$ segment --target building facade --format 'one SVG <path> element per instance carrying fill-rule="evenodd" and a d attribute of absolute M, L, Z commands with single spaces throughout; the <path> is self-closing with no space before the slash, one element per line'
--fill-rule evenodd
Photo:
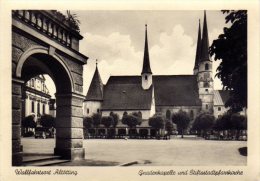
<path fill-rule="evenodd" d="M 213 98 L 215 94 L 212 68 L 212 61 L 209 54 L 209 44 L 206 12 L 204 12 L 203 32 L 201 32 L 200 22 L 199 24 L 197 46 L 194 67 L 192 75 L 153 75 L 150 61 L 148 43 L 147 24 L 145 28 L 145 39 L 143 63 L 142 71 L 140 75 L 134 76 L 110 76 L 105 86 L 102 82 L 97 66 L 84 103 L 84 116 L 91 116 L 95 113 L 102 113 L 102 116 L 108 116 L 112 112 L 117 113 L 121 119 L 124 113 L 125 112 L 142 112 L 142 119 L 147 119 L 155 114 L 159 114 L 166 118 L 179 111 L 180 110 L 186 111 L 192 120 L 201 112 L 207 112 L 216 116 L 221 113 L 215 110 L 219 105 L 224 112 L 224 101 L 221 96 L 217 97 L 222 100 L 215 103 L 216 99 Z"/>
<path fill-rule="evenodd" d="M 23 118 L 30 115 L 35 115 L 35 121 L 37 121 L 40 116 L 44 114 L 49 114 L 50 106 L 50 102 L 51 96 L 47 87 L 45 83 L 45 79 L 43 75 L 39 75 L 39 76 L 33 78 L 26 82 L 24 87 L 23 88 L 23 104 L 22 108 L 25 109 L 21 112 L 23 112 Z"/>

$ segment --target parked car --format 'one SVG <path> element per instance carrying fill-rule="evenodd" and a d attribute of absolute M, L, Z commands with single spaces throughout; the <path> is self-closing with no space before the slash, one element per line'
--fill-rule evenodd
<path fill-rule="evenodd" d="M 36 127 L 35 130 L 35 138 L 41 138 L 45 139 L 48 138 L 53 138 L 54 136 L 52 132 L 49 128 L 41 127 Z"/>

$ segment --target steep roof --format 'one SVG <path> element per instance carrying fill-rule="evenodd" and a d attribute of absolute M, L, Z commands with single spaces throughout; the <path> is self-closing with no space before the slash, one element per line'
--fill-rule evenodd
<path fill-rule="evenodd" d="M 147 110 L 151 109 L 152 95 L 152 85 L 148 90 L 144 90 L 142 87 L 141 80 L 141 76 L 111 76 L 108 81 L 106 85 L 104 87 L 104 95 L 103 99 L 102 110 Z"/>
<path fill-rule="evenodd" d="M 214 93 L 214 105 L 219 106 L 224 106 L 228 99 L 229 99 L 230 95 L 229 96 L 230 92 L 229 90 L 215 90 Z"/>
<path fill-rule="evenodd" d="M 195 75 L 160 75 L 158 76 L 153 76 L 153 85 L 147 90 L 142 89 L 141 82 L 141 76 L 111 76 L 108 81 L 104 88 L 104 96 L 102 108 L 104 110 L 148 110 L 151 108 L 152 98 L 152 90 L 154 86 L 155 106 L 201 106 L 201 102 L 199 98 L 198 89 Z"/>
<path fill-rule="evenodd" d="M 195 62 L 194 69 L 198 69 L 199 59 L 200 61 L 201 46 L 201 33 L 200 20 L 199 23 L 198 34 L 197 43 L 197 47 L 196 51 Z"/>
<path fill-rule="evenodd" d="M 96 69 L 93 77 L 87 94 L 85 100 L 88 101 L 102 101 L 103 99 L 103 85 L 98 69 L 97 65 L 96 68 Z"/>
<path fill-rule="evenodd" d="M 157 76 L 153 76 L 154 91 L 155 97 L 155 105 L 158 106 L 201 106 L 201 101 L 199 97 L 196 76 L 197 75 L 161 75 Z"/>
<path fill-rule="evenodd" d="M 200 56 L 201 61 L 210 60 L 209 57 L 209 46 L 208 31 L 207 26 L 206 13 L 204 10 L 204 18 L 203 31 L 201 45 L 201 58 Z"/>
<path fill-rule="evenodd" d="M 145 42 L 144 53 L 143 62 L 143 66 L 141 74 L 146 73 L 152 73 L 150 66 L 149 53 L 148 43 L 147 32 L 147 25 L 144 26 L 146 26 L 145 33 Z"/>

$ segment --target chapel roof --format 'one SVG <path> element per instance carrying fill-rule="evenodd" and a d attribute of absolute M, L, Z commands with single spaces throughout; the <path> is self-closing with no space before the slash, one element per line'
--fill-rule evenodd
<path fill-rule="evenodd" d="M 102 110 L 148 110 L 151 108 L 152 92 L 152 86 L 147 90 L 142 89 L 141 76 L 111 76 L 108 81 L 106 85 L 104 87 L 104 95 L 103 99 Z"/>
<path fill-rule="evenodd" d="M 93 77 L 88 91 L 86 96 L 85 101 L 102 101 L 103 99 L 103 85 L 98 69 L 97 65 L 95 71 L 95 72 Z"/>
<path fill-rule="evenodd" d="M 199 97 L 196 79 L 196 76 L 192 75 L 159 75 L 157 76 L 153 76 L 153 85 L 147 90 L 143 90 L 141 82 L 141 76 L 111 76 L 108 81 L 104 88 L 104 93 L 102 109 L 105 110 L 147 110 L 151 109 L 152 99 L 152 90 L 154 87 L 155 106 L 201 106 L 201 101 Z"/>

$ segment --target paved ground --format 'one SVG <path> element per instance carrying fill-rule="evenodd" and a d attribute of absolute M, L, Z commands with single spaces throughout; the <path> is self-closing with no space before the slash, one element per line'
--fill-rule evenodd
<path fill-rule="evenodd" d="M 190 138 L 183 139 L 177 138 L 169 140 L 110 140 L 98 139 L 84 140 L 84 146 L 86 149 L 86 159 L 89 163 L 83 162 L 73 162 L 64 165 L 88 165 L 88 163 L 95 166 L 102 165 L 117 165 L 128 162 L 138 161 L 138 165 L 161 166 L 192 166 L 196 165 L 203 166 L 219 166 L 226 165 L 231 166 L 242 165 L 246 165 L 248 157 L 240 155 L 238 149 L 247 146 L 247 142 L 243 141 L 218 141 Z M 23 147 L 26 154 L 36 153 L 49 154 L 53 153 L 55 143 L 55 139 L 45 139 L 23 138 L 22 141 Z"/>

